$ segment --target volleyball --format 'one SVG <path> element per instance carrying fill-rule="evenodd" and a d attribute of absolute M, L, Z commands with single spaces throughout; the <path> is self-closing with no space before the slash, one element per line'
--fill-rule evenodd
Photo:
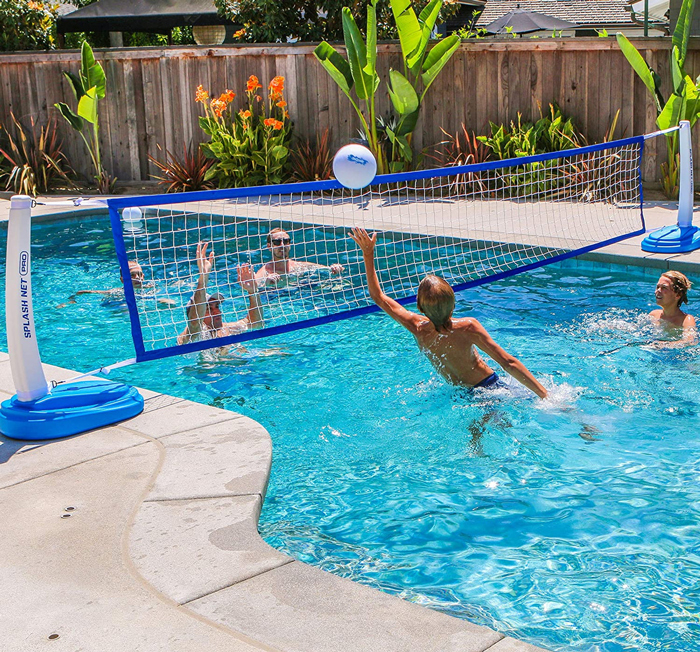
<path fill-rule="evenodd" d="M 333 163 L 333 171 L 336 178 L 343 186 L 352 189 L 361 189 L 368 185 L 376 175 L 377 166 L 375 158 L 369 149 L 359 144 L 350 144 L 343 147 L 336 153 Z"/>

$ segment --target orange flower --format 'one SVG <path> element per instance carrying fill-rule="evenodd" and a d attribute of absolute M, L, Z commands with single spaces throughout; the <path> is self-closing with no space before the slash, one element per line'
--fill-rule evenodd
<path fill-rule="evenodd" d="M 204 90 L 202 85 L 200 84 L 197 88 L 195 99 L 196 102 L 200 102 L 204 103 L 209 97 L 209 96 L 208 92 Z"/>
<path fill-rule="evenodd" d="M 258 89 L 263 87 L 259 82 L 258 78 L 254 75 L 251 75 L 247 82 L 247 92 L 252 93 Z"/>
<path fill-rule="evenodd" d="M 222 113 L 226 110 L 227 106 L 226 102 L 219 99 L 211 100 L 210 106 L 216 117 L 221 117 Z"/>
<path fill-rule="evenodd" d="M 290 117 L 288 111 L 285 110 L 284 113 L 284 118 L 288 119 Z"/>
<path fill-rule="evenodd" d="M 270 82 L 269 86 L 269 90 L 273 93 L 279 94 L 283 92 L 284 88 L 284 76 L 275 76 Z"/>
<path fill-rule="evenodd" d="M 246 32 L 246 31 L 245 27 L 235 32 L 233 35 L 234 38 L 240 38 L 244 36 Z"/>
<path fill-rule="evenodd" d="M 261 97 L 263 96 L 256 95 L 256 100 L 259 102 L 261 102 L 263 98 Z"/>
<path fill-rule="evenodd" d="M 235 97 L 236 94 L 232 91 L 228 89 L 219 97 L 219 101 L 223 102 L 227 104 L 231 103 Z"/>
<path fill-rule="evenodd" d="M 275 105 L 281 108 L 283 108 L 287 106 L 287 102 L 283 100 L 281 100 Z"/>
<path fill-rule="evenodd" d="M 245 110 L 245 111 L 241 109 L 240 111 L 239 109 L 239 115 L 240 115 L 242 119 L 246 120 L 250 118 L 251 117 L 251 113 L 249 110 Z"/>
<path fill-rule="evenodd" d="M 266 126 L 271 127 L 275 130 L 280 130 L 284 127 L 284 123 L 280 121 L 273 118 L 269 118 L 264 120 L 265 127 Z"/>

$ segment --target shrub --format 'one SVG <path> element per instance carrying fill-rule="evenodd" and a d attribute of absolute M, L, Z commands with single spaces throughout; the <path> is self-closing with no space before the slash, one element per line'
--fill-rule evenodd
<path fill-rule="evenodd" d="M 0 50 L 4 51 L 54 49 L 55 45 L 55 23 L 59 4 L 51 4 L 29 0 L 0 0 Z"/>
<path fill-rule="evenodd" d="M 73 186 L 67 175 L 73 172 L 62 149 L 62 143 L 58 136 L 56 121 L 51 119 L 43 126 L 36 123 L 33 117 L 30 118 L 29 127 L 25 127 L 11 114 L 14 125 L 11 132 L 0 125 L 0 131 L 5 133 L 7 143 L 0 150 L 0 154 L 9 165 L 1 176 L 5 181 L 5 188 L 17 193 L 35 196 L 40 192 L 48 191 L 56 179 L 60 178 Z"/>
<path fill-rule="evenodd" d="M 439 149 L 429 157 L 436 161 L 442 166 L 459 166 L 483 163 L 491 158 L 491 151 L 487 145 L 480 141 L 475 132 L 469 132 L 463 122 L 454 136 L 440 128 L 447 139 L 438 144 Z M 477 190 L 482 191 L 486 190 L 487 186 L 480 172 L 470 172 L 456 176 L 452 183 L 453 192 L 473 192 Z"/>
<path fill-rule="evenodd" d="M 327 127 L 321 135 L 316 134 L 315 143 L 308 139 L 298 141 L 290 154 L 291 177 L 296 181 L 313 181 L 331 179 L 333 159 L 330 150 L 330 132 Z"/>
<path fill-rule="evenodd" d="M 498 159 L 506 159 L 539 154 L 575 148 L 581 145 L 582 135 L 575 126 L 571 118 L 565 120 L 557 104 L 549 104 L 549 115 L 543 116 L 540 111 L 540 119 L 535 123 L 522 122 L 522 116 L 518 112 L 517 121 L 511 121 L 510 128 L 490 122 L 492 136 L 479 136 L 478 140 L 487 145 Z"/>
<path fill-rule="evenodd" d="M 212 180 L 221 188 L 281 183 L 288 176 L 287 165 L 292 128 L 283 94 L 285 78 L 277 76 L 268 84 L 267 101 L 258 92 L 262 87 L 257 77 L 251 74 L 246 86 L 247 108 L 234 113 L 231 106 L 236 94 L 228 89 L 216 99 L 211 99 L 201 85 L 197 88 L 196 101 L 202 103 L 206 114 L 198 119 L 201 127 L 211 140 L 201 146 L 206 156 L 216 161 L 206 174 L 206 180 Z"/>
<path fill-rule="evenodd" d="M 165 160 L 161 161 L 149 155 L 149 158 L 162 172 L 164 176 L 150 175 L 155 179 L 159 180 L 159 184 L 167 187 L 166 192 L 182 192 L 214 189 L 214 183 L 206 180 L 206 174 L 213 164 L 213 160 L 206 157 L 198 144 L 193 152 L 194 146 L 192 144 L 183 147 L 183 156 L 179 158 L 167 149 Z"/>

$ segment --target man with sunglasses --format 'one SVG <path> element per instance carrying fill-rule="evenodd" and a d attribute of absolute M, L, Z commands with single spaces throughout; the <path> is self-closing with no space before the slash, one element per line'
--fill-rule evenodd
<path fill-rule="evenodd" d="M 328 270 L 334 275 L 340 275 L 344 269 L 342 265 L 337 263 L 330 266 L 326 266 L 304 261 L 298 261 L 289 257 L 291 249 L 291 239 L 288 233 L 280 228 L 275 228 L 267 234 L 267 246 L 271 250 L 272 260 L 259 268 L 255 274 L 255 278 L 266 285 L 277 286 L 283 284 L 285 279 L 291 274 L 303 273 L 307 271 L 323 269 Z"/>
<path fill-rule="evenodd" d="M 252 328 L 261 328 L 263 324 L 263 313 L 252 268 L 248 263 L 237 267 L 239 283 L 248 295 L 249 306 L 247 316 L 234 322 L 224 322 L 221 304 L 226 298 L 220 293 L 207 294 L 208 278 L 214 267 L 214 249 L 207 255 L 208 243 L 198 243 L 196 251 L 196 256 L 199 275 L 195 291 L 185 308 L 187 323 L 185 330 L 178 336 L 177 343 L 181 345 L 200 340 L 231 336 Z"/>

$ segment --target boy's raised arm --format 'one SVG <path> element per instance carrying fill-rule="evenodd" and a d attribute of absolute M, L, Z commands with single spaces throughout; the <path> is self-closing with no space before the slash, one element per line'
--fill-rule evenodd
<path fill-rule="evenodd" d="M 362 251 L 370 296 L 379 307 L 411 332 L 415 332 L 421 320 L 420 316 L 409 311 L 400 304 L 386 295 L 381 288 L 375 267 L 374 252 L 377 236 L 376 232 L 370 236 L 364 228 L 356 227 L 351 231 L 350 236 L 358 245 Z"/>

